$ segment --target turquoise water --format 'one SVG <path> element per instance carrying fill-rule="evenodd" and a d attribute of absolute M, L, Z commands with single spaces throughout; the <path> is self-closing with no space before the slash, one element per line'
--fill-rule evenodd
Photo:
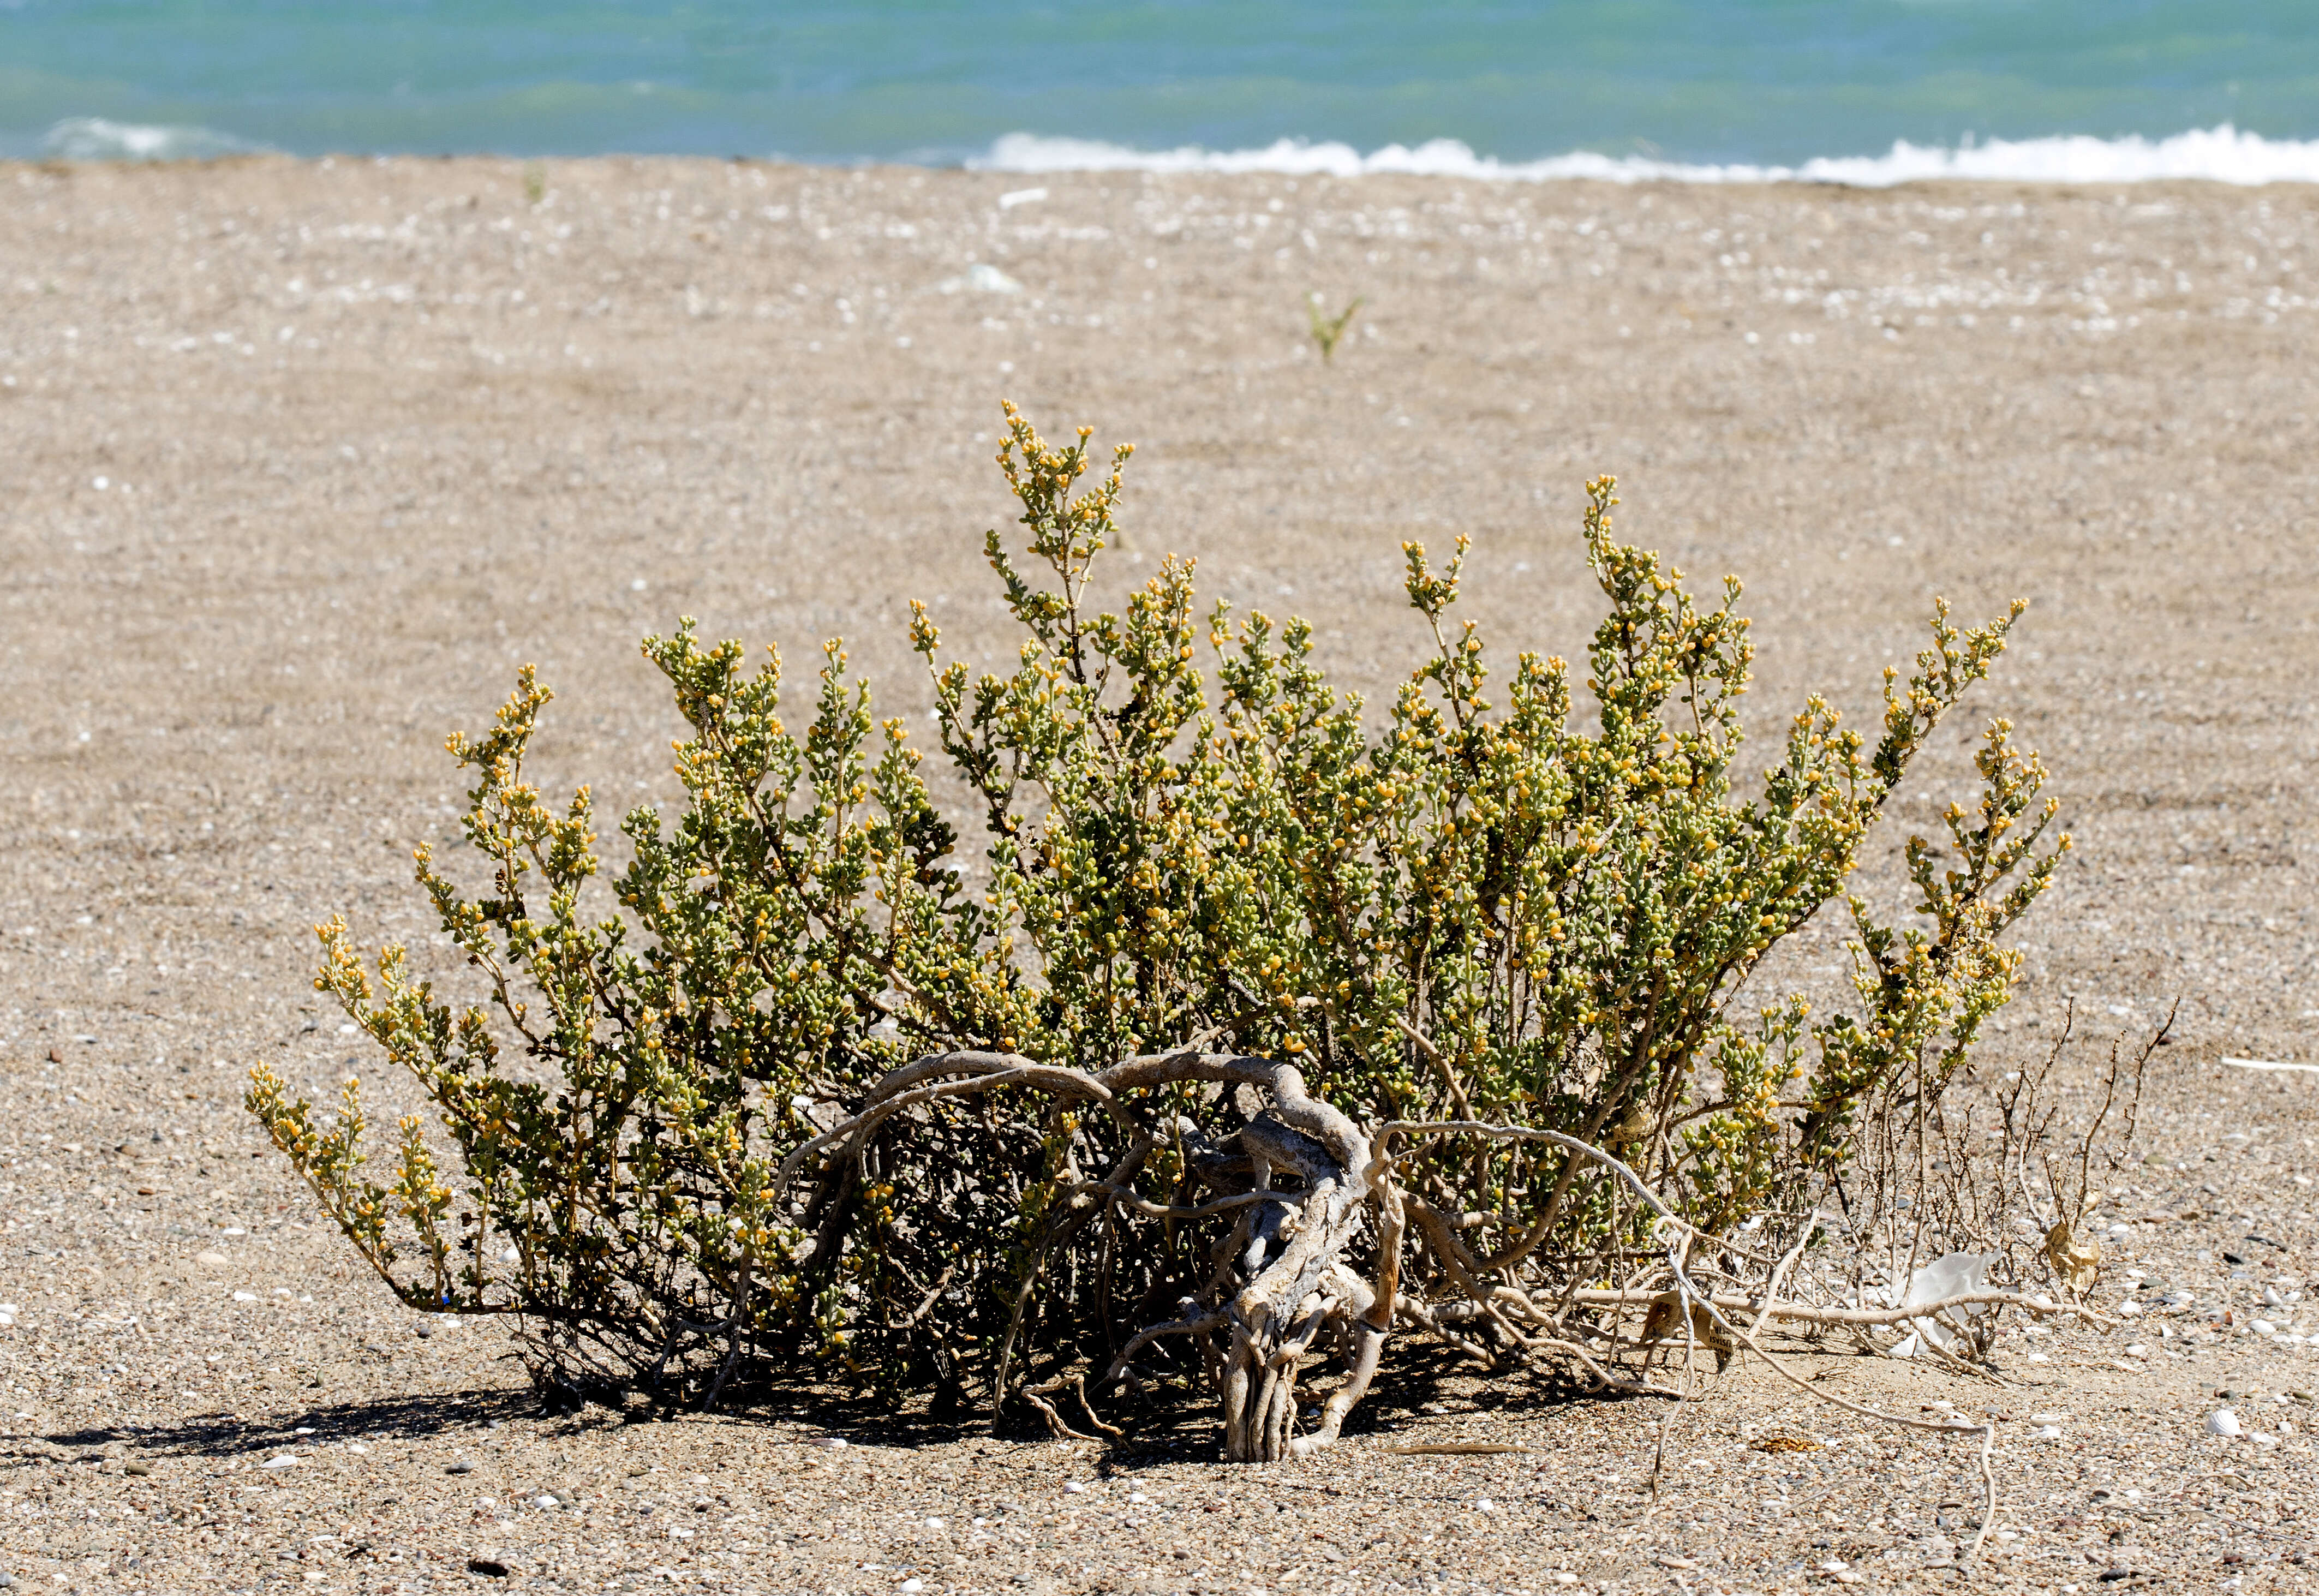
<path fill-rule="evenodd" d="M 1130 5 L 739 4 L 727 0 L 678 5 L 416 0 L 0 0 L 0 154 L 198 153 L 248 145 L 300 152 L 688 153 L 1027 166 L 1082 164 L 1016 133 L 1135 151 L 1259 149 L 1282 140 L 1340 143 L 1359 153 L 1448 139 L 1482 158 L 1517 164 L 1579 152 L 1683 163 L 1794 166 L 1817 158 L 1885 155 L 1898 140 L 1943 149 L 2066 135 L 2152 139 L 2227 124 L 2274 142 L 2319 140 L 2319 2 L 2094 4 L 2087 0 L 1655 0 L 1528 5 L 1188 0 Z"/>

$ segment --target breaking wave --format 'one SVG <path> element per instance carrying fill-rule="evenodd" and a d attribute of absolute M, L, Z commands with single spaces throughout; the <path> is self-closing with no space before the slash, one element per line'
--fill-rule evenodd
<path fill-rule="evenodd" d="M 266 148 L 199 126 L 153 125 L 121 122 L 94 116 L 63 119 L 50 128 L 41 141 L 41 154 L 48 158 L 75 161 L 167 161 L 207 159 L 224 156 L 261 152 Z"/>
<path fill-rule="evenodd" d="M 1487 181 L 1595 180 L 1625 183 L 1667 181 L 1708 184 L 1818 183 L 1866 188 L 1930 180 L 2090 184 L 2188 180 L 2251 185 L 2278 182 L 2319 182 L 2319 140 L 2271 140 L 2226 125 L 2154 140 L 2072 135 L 1932 148 L 1899 141 L 1881 157 L 1822 157 L 1795 166 L 1690 164 L 1640 157 L 1613 157 L 1583 151 L 1531 161 L 1506 161 L 1477 155 L 1462 142 L 1445 138 L 1410 147 L 1392 144 L 1365 155 L 1345 143 L 1282 140 L 1260 149 L 1214 150 L 1189 146 L 1165 150 L 1139 150 L 1108 142 L 1016 132 L 999 137 L 986 154 L 965 163 L 976 169 L 1027 174 L 1078 171 L 1356 176 L 1381 174 L 1438 176 Z"/>

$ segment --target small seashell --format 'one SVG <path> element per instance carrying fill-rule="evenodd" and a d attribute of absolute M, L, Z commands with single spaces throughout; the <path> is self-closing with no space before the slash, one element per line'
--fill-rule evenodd
<path fill-rule="evenodd" d="M 2206 1423 L 2207 1432 L 2215 1436 L 2235 1438 L 2243 1434 L 2240 1420 L 2231 1409 L 2224 1408 L 2209 1414 Z"/>

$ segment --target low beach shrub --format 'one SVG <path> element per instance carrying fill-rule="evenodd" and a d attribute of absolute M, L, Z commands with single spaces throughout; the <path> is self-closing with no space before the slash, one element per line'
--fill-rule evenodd
<path fill-rule="evenodd" d="M 323 924 L 318 981 L 434 1106 L 397 1124 L 383 1181 L 370 1173 L 358 1087 L 324 1116 L 260 1066 L 248 1104 L 362 1255 L 412 1308 L 511 1318 L 540 1383 L 566 1397 L 712 1402 L 781 1382 L 826 1383 L 1109 1428 L 1171 1386 L 1215 1395 L 1231 1457 L 1272 1458 L 1332 1440 L 1396 1330 L 1406 1357 L 1499 1370 L 1542 1361 L 1596 1386 L 1646 1388 L 1669 1339 L 1730 1354 L 1730 1315 L 1881 1328 L 1896 1320 L 1820 1299 L 1790 1263 L 1839 1226 L 1821 1205 L 1852 1159 L 1932 1114 L 2015 978 L 2001 935 L 2045 888 L 2062 851 L 2039 766 L 1999 719 L 1981 737 L 1979 802 L 1948 810 L 1945 842 L 1908 841 L 1916 920 L 1888 925 L 1846 888 L 1873 825 L 1929 737 L 1997 655 L 2017 615 L 1962 629 L 1939 605 L 1912 672 L 1887 672 L 1881 722 L 1863 736 L 1816 697 L 1791 717 L 1757 780 L 1739 769 L 1751 649 L 1736 580 L 1702 600 L 1657 556 L 1613 538 L 1613 482 L 1590 482 L 1582 545 L 1607 606 L 1582 667 L 1525 653 L 1501 672 L 1455 609 L 1465 556 L 1406 545 L 1405 591 L 1424 641 L 1407 680 L 1377 710 L 1329 682 L 1304 622 L 1197 605 L 1190 563 L 1170 558 L 1114 613 L 1092 599 L 1129 451 L 1093 476 L 1087 438 L 1051 446 L 1010 408 L 999 457 L 1022 529 L 986 546 L 1021 640 L 1011 668 L 981 675 L 945 658 L 933 617 L 913 609 L 951 800 L 968 805 L 979 847 L 961 843 L 900 723 L 879 719 L 840 643 L 825 644 L 807 709 L 783 720 L 781 663 L 679 630 L 645 642 L 690 732 L 675 754 L 683 809 L 624 817 L 629 862 L 608 876 L 587 790 L 551 807 L 524 773 L 549 695 L 527 668 L 491 730 L 448 745 L 473 781 L 465 833 L 487 883 L 419 851 L 417 875 L 477 993 L 455 1005 L 394 947 L 366 966 L 342 919 Z M 1762 978 L 1767 955 L 1830 905 L 1852 920 L 1853 1005 L 1824 1016 Z M 1331 1355 L 1342 1367 L 1317 1419 L 1300 1419 L 1299 1382 Z"/>

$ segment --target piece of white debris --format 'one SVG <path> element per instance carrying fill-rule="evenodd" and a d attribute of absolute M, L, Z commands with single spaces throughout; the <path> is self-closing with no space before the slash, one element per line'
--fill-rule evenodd
<path fill-rule="evenodd" d="M 2208 1433 L 2218 1436 L 2234 1438 L 2244 1434 L 2239 1419 L 2232 1410 L 2224 1407 L 2208 1415 L 2206 1425 Z"/>
<path fill-rule="evenodd" d="M 561 1504 L 556 1497 L 551 1493 L 543 1493 L 534 1498 L 533 1506 L 543 1510 L 557 1509 Z"/>
<path fill-rule="evenodd" d="M 294 1465 L 298 1460 L 293 1455 L 285 1453 L 266 1459 L 259 1465 L 267 1469 L 279 1469 Z"/>
<path fill-rule="evenodd" d="M 2043 1440 L 2056 1440 L 2062 1438 L 2063 1432 L 2058 1425 L 2047 1424 L 2033 1429 L 2030 1433 L 2030 1438 Z"/>
<path fill-rule="evenodd" d="M 848 1443 L 844 1438 L 824 1436 L 812 1438 L 811 1444 L 826 1449 L 839 1449 L 846 1447 Z"/>
<path fill-rule="evenodd" d="M 1914 1272 L 1897 1306 L 1907 1309 L 1930 1305 L 1949 1297 L 1988 1290 L 1987 1271 L 1996 1256 L 1958 1252 L 1944 1256 Z M 1934 1318 L 1913 1320 L 1911 1332 L 1886 1351 L 1894 1359 L 1918 1357 L 1927 1344 L 1945 1350 L 1955 1340 L 1955 1331 Z M 1989 1312 L 1989 1304 L 1975 1303 L 1948 1311 L 1959 1319 L 1969 1320 Z"/>
<path fill-rule="evenodd" d="M 938 293 L 954 294 L 963 292 L 1006 294 L 1019 294 L 1024 291 L 1022 284 L 988 263 L 971 263 L 964 275 L 943 279 L 936 284 Z"/>

